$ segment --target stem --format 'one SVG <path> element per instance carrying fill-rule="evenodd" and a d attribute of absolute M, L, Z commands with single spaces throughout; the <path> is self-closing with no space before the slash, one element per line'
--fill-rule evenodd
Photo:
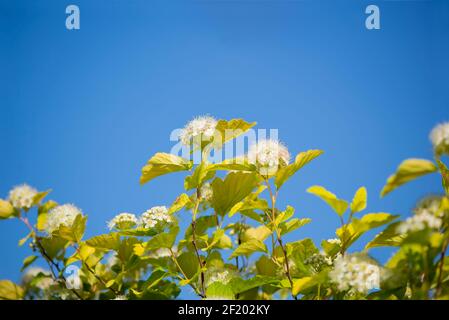
<path fill-rule="evenodd" d="M 271 200 L 272 205 L 271 220 L 275 229 L 276 237 L 277 237 L 277 241 L 282 250 L 284 257 L 286 271 L 285 273 L 290 284 L 291 288 L 291 294 L 294 299 L 297 300 L 297 296 L 293 294 L 293 281 L 291 275 L 287 252 L 283 243 L 280 231 L 279 231 L 277 226 L 275 223 L 276 214 L 275 213 L 275 207 L 278 194 L 278 191 L 274 194 L 269 183 L 267 179 L 265 179 L 266 184 L 268 188 Z"/>
<path fill-rule="evenodd" d="M 184 278 L 184 279 L 188 281 L 189 279 L 186 275 L 179 263 L 172 249 L 170 247 L 169 249 L 172 259 Z M 204 298 L 204 297 L 193 284 L 189 282 L 189 284 L 198 296 Z"/>
<path fill-rule="evenodd" d="M 27 227 L 30 231 L 31 235 L 35 242 L 41 254 L 48 264 L 54 280 L 64 284 L 65 288 L 73 292 L 78 299 L 83 300 L 80 294 L 74 289 L 70 289 L 67 285 L 67 281 L 60 268 L 58 264 L 54 262 L 52 258 L 48 255 L 39 238 L 36 234 L 36 232 L 26 216 L 24 218 L 20 213 L 19 218 Z M 53 268 L 57 269 L 58 275 L 57 275 Z"/>
<path fill-rule="evenodd" d="M 447 239 L 446 239 L 443 245 L 443 247 L 440 256 L 440 260 L 438 264 L 438 268 L 439 272 L 437 282 L 435 297 L 438 297 L 440 294 L 441 296 L 442 286 L 442 277 L 444 265 L 445 255 L 446 252 L 449 244 L 449 240 Z"/>
<path fill-rule="evenodd" d="M 203 270 L 203 263 L 200 255 L 199 252 L 196 241 L 196 217 L 201 197 L 199 188 L 197 188 L 197 197 L 195 205 L 193 211 L 193 215 L 191 224 L 192 230 L 192 244 L 194 248 L 198 261 L 200 269 L 201 292 L 200 296 L 204 298 L 206 297 L 205 292 L 205 276 Z"/>

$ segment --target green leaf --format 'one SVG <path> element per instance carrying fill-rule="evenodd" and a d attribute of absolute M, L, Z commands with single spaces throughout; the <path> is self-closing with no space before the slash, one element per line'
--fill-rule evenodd
<path fill-rule="evenodd" d="M 34 197 L 32 203 L 33 207 L 34 205 L 38 205 L 51 191 L 52 190 L 48 190 L 43 192 L 38 192 Z"/>
<path fill-rule="evenodd" d="M 295 218 L 288 221 L 286 221 L 280 224 L 279 227 L 281 231 L 281 235 L 284 235 L 293 231 L 311 222 L 311 219 L 307 218 L 300 219 L 296 218 Z"/>
<path fill-rule="evenodd" d="M 446 194 L 447 195 L 449 196 L 449 170 L 446 166 L 441 160 L 437 160 L 437 161 L 442 178 L 442 184 Z"/>
<path fill-rule="evenodd" d="M 5 300 L 19 300 L 23 299 L 24 294 L 24 290 L 19 286 L 12 282 L 8 280 L 0 280 L 0 299 Z"/>
<path fill-rule="evenodd" d="M 23 238 L 19 240 L 18 245 L 18 246 L 22 246 L 32 237 L 33 233 L 34 232 L 31 232 L 27 234 L 28 235 Z"/>
<path fill-rule="evenodd" d="M 216 131 L 220 134 L 214 138 L 214 146 L 219 147 L 223 144 L 243 134 L 251 128 L 255 126 L 256 122 L 251 123 L 247 122 L 242 119 L 233 119 L 229 121 L 225 120 L 218 120 L 216 127 Z"/>
<path fill-rule="evenodd" d="M 348 203 L 345 201 L 337 198 L 336 195 L 325 189 L 324 187 L 320 186 L 313 186 L 306 190 L 308 192 L 315 195 L 324 201 L 340 216 L 344 214 L 348 207 Z"/>
<path fill-rule="evenodd" d="M 232 290 L 235 294 L 239 294 L 252 289 L 255 288 L 265 285 L 270 284 L 274 284 L 279 283 L 279 279 L 278 279 L 274 277 L 257 275 L 249 279 L 243 279 L 239 277 L 233 278 L 232 278 L 229 283 L 232 288 Z"/>
<path fill-rule="evenodd" d="M 233 253 L 230 255 L 229 259 L 244 255 L 249 257 L 252 253 L 257 252 L 263 252 L 267 253 L 269 251 L 264 243 L 260 241 L 255 239 L 252 239 L 248 241 L 243 243 L 235 249 Z"/>
<path fill-rule="evenodd" d="M 249 163 L 248 158 L 246 157 L 236 157 L 238 158 L 227 159 L 220 163 L 214 164 L 209 165 L 208 170 L 212 170 L 216 171 L 220 170 L 235 171 L 241 171 L 252 172 L 256 171 L 256 166 L 253 164 Z"/>
<path fill-rule="evenodd" d="M 175 200 L 171 206 L 168 211 L 168 214 L 172 214 L 178 212 L 191 202 L 191 201 L 188 195 L 184 193 L 183 193 Z"/>
<path fill-rule="evenodd" d="M 86 239 L 86 244 L 92 247 L 100 249 L 113 250 L 117 250 L 120 246 L 120 235 L 117 233 L 113 232 L 113 233 L 95 236 L 87 240 Z"/>
<path fill-rule="evenodd" d="M 13 216 L 15 212 L 14 207 L 9 203 L 11 202 L 7 201 L 0 199 L 0 219 L 7 219 Z"/>
<path fill-rule="evenodd" d="M 139 227 L 134 229 L 120 230 L 118 233 L 121 235 L 125 236 L 142 237 L 148 237 L 153 236 L 157 234 L 157 231 L 153 229 L 146 229 L 142 227 Z"/>
<path fill-rule="evenodd" d="M 271 230 L 264 225 L 262 225 L 258 227 L 252 227 L 245 230 L 241 237 L 241 241 L 244 242 L 250 241 L 250 240 L 254 239 L 262 242 L 266 239 L 272 234 L 272 230 Z"/>
<path fill-rule="evenodd" d="M 34 255 L 32 255 L 27 257 L 23 260 L 23 264 L 20 270 L 22 272 L 35 261 L 38 257 Z"/>
<path fill-rule="evenodd" d="M 387 182 L 381 192 L 382 197 L 386 195 L 398 187 L 421 176 L 437 171 L 437 168 L 434 163 L 428 160 L 422 159 L 407 159 L 400 164 L 395 174 L 391 175 L 387 180 Z"/>
<path fill-rule="evenodd" d="M 362 187 L 357 190 L 351 203 L 350 208 L 352 213 L 357 213 L 366 209 L 367 205 L 367 191 L 365 187 Z"/>
<path fill-rule="evenodd" d="M 326 254 L 328 256 L 332 257 L 339 253 L 341 249 L 341 244 L 327 240 L 324 240 L 321 242 L 321 246 Z"/>
<path fill-rule="evenodd" d="M 181 268 L 188 279 L 189 280 L 193 278 L 198 272 L 199 270 L 199 266 L 197 258 L 195 253 L 191 251 L 186 251 L 177 257 L 177 260 Z"/>
<path fill-rule="evenodd" d="M 47 238 L 42 238 L 41 237 L 40 242 L 44 248 L 48 256 L 53 259 L 59 257 L 65 248 L 67 246 L 68 242 L 67 240 L 60 237 L 49 237 Z"/>
<path fill-rule="evenodd" d="M 191 170 L 193 164 L 192 162 L 178 156 L 166 153 L 156 153 L 153 157 L 149 159 L 147 163 L 142 169 L 142 174 L 140 178 L 140 183 L 144 184 L 157 177 L 163 175 L 174 172 Z"/>
<path fill-rule="evenodd" d="M 336 233 L 340 239 L 344 242 L 346 247 L 348 247 L 358 239 L 362 235 L 368 231 L 381 226 L 389 223 L 394 220 L 398 218 L 398 215 L 394 215 L 387 213 L 370 213 L 365 215 L 360 219 L 354 218 L 352 222 L 349 224 L 337 229 Z"/>
<path fill-rule="evenodd" d="M 391 224 L 381 232 L 375 236 L 375 238 L 366 245 L 365 248 L 366 249 L 377 247 L 391 246 L 392 247 L 399 246 L 402 242 L 406 235 L 402 235 L 397 232 L 397 228 L 401 222 L 396 222 L 392 224 Z"/>
<path fill-rule="evenodd" d="M 176 239 L 176 237 L 179 231 L 179 227 L 175 225 L 170 231 L 166 233 L 161 233 L 156 235 L 147 242 L 146 248 L 149 250 L 156 250 L 160 248 L 167 248 L 171 249 L 173 246 Z"/>
<path fill-rule="evenodd" d="M 85 228 L 86 226 L 87 216 L 82 216 L 84 215 L 79 214 L 75 219 L 72 225 L 73 226 L 68 227 L 68 226 L 61 225 L 57 231 L 53 234 L 69 241 L 77 243 L 81 241 L 84 234 Z"/>
<path fill-rule="evenodd" d="M 204 182 L 211 179 L 215 176 L 215 171 L 210 171 L 208 170 L 208 166 L 205 162 L 201 162 L 194 170 L 192 175 L 185 178 L 184 185 L 185 190 L 189 190 L 199 188 L 203 183 Z"/>
<path fill-rule="evenodd" d="M 231 285 L 218 282 L 215 282 L 211 284 L 206 288 L 206 294 L 207 298 L 212 300 L 217 299 L 223 300 L 221 299 L 231 300 L 235 299 L 235 296 L 233 291 Z"/>
<path fill-rule="evenodd" d="M 275 184 L 278 190 L 291 176 L 292 176 L 299 170 L 307 164 L 322 154 L 324 152 L 321 150 L 308 150 L 308 151 L 300 153 L 296 156 L 295 161 L 291 164 L 287 166 L 280 168 L 276 174 L 275 180 Z"/>
<path fill-rule="evenodd" d="M 252 190 L 259 184 L 259 180 L 256 174 L 239 172 L 231 172 L 223 180 L 217 177 L 211 184 L 213 190 L 213 194 L 211 202 L 211 206 L 215 209 L 216 213 L 222 216 L 229 212 L 234 205 L 241 201 L 252 192 Z"/>
<path fill-rule="evenodd" d="M 307 290 L 323 282 L 326 278 L 326 272 L 322 272 L 311 276 L 309 276 L 297 279 L 294 279 L 293 282 L 292 294 L 295 296 L 299 294 L 303 293 Z"/>
<path fill-rule="evenodd" d="M 256 266 L 258 274 L 265 276 L 275 277 L 278 273 L 278 266 L 269 258 L 265 255 L 262 255 L 256 263 Z"/>

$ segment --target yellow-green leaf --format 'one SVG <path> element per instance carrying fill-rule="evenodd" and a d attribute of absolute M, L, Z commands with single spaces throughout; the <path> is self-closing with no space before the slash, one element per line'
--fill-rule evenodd
<path fill-rule="evenodd" d="M 245 197 L 249 195 L 258 184 L 259 181 L 257 177 L 258 176 L 253 173 L 235 172 L 231 172 L 223 180 L 217 177 L 211 184 L 213 190 L 213 194 L 211 202 L 212 207 L 215 209 L 216 213 L 223 216 L 230 211 L 233 206 L 244 199 Z"/>
<path fill-rule="evenodd" d="M 0 299 L 5 300 L 19 300 L 23 299 L 24 294 L 24 290 L 21 287 L 14 283 L 8 280 L 0 280 Z"/>
<path fill-rule="evenodd" d="M 291 164 L 287 166 L 281 168 L 277 171 L 275 179 L 275 184 L 278 189 L 292 176 L 299 170 L 314 159 L 322 154 L 324 152 L 321 150 L 308 150 L 308 151 L 300 153 L 296 156 L 295 161 Z"/>
<path fill-rule="evenodd" d="M 324 187 L 320 186 L 313 186 L 306 190 L 308 192 L 315 195 L 324 201 L 340 216 L 344 214 L 348 207 L 348 203 L 345 201 L 337 198 L 336 195 L 325 189 Z"/>
<path fill-rule="evenodd" d="M 238 247 L 236 248 L 229 258 L 230 259 L 243 255 L 248 256 L 255 252 L 263 252 L 267 253 L 269 251 L 264 243 L 260 241 L 255 239 L 252 239 L 248 241 L 243 243 Z"/>
<path fill-rule="evenodd" d="M 140 183 L 142 184 L 146 183 L 155 178 L 159 176 L 174 172 L 190 170 L 194 164 L 192 162 L 181 157 L 172 154 L 164 153 L 156 153 L 153 157 L 149 159 L 147 163 L 142 169 L 142 174 L 140 178 Z"/>
<path fill-rule="evenodd" d="M 9 218 L 14 215 L 15 210 L 14 209 L 12 205 L 11 205 L 9 201 L 7 201 L 0 199 L 0 219 L 5 219 Z"/>
<path fill-rule="evenodd" d="M 398 187 L 421 176 L 437 171 L 437 168 L 434 163 L 428 160 L 422 159 L 407 159 L 400 164 L 395 174 L 391 175 L 387 180 L 387 182 L 381 192 L 382 197 L 386 195 Z"/>
<path fill-rule="evenodd" d="M 366 209 L 367 205 L 367 191 L 365 187 L 362 187 L 357 190 L 351 203 L 350 208 L 352 213 L 357 213 Z"/>
<path fill-rule="evenodd" d="M 175 200 L 171 206 L 168 211 L 168 214 L 172 214 L 179 211 L 191 202 L 191 201 L 188 195 L 184 193 L 183 193 Z"/>

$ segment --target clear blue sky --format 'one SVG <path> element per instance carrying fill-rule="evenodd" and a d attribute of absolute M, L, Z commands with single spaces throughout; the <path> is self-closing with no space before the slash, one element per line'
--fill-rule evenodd
<path fill-rule="evenodd" d="M 369 193 L 369 211 L 384 211 L 408 215 L 418 197 L 441 190 L 437 175 L 427 177 L 396 191 L 382 201 L 378 195 L 388 175 L 407 157 L 431 157 L 428 132 L 439 122 L 449 120 L 449 1 L 281 1 L 217 1 L 142 1 L 88 1 L 0 0 L 0 197 L 6 197 L 11 186 L 26 182 L 42 190 L 53 188 L 51 197 L 61 203 L 74 203 L 89 215 L 88 236 L 106 232 L 106 221 L 121 211 L 140 213 L 151 206 L 169 204 L 182 190 L 182 174 L 163 177 L 145 186 L 138 185 L 140 169 L 153 153 L 170 150 L 169 133 L 197 115 L 208 114 L 227 119 L 239 117 L 258 122 L 258 128 L 278 128 L 282 139 L 293 153 L 312 148 L 325 149 L 325 154 L 287 183 L 280 197 L 280 205 L 295 205 L 298 215 L 311 217 L 313 222 L 296 233 L 296 237 L 311 237 L 317 241 L 332 237 L 339 220 L 325 205 L 304 191 L 311 185 L 320 184 L 349 200 L 358 186 L 365 185 Z M 0 221 L 0 278 L 18 279 L 22 259 L 29 254 L 27 248 L 18 248 L 17 241 L 27 232 L 18 221 Z M 364 26 L 366 5 L 375 3 L 381 8 L 381 31 L 367 31 Z M 81 30 L 65 30 L 65 7 L 72 3 L 79 5 L 81 12 Z M 371 253 L 383 262 L 392 252 L 378 248 Z M 190 217 L 186 212 L 182 217 L 187 221 Z"/>

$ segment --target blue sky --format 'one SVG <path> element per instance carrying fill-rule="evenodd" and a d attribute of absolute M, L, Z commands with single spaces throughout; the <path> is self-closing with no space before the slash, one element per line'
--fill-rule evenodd
<path fill-rule="evenodd" d="M 275 128 L 292 153 L 314 148 L 325 149 L 325 154 L 287 183 L 280 196 L 280 205 L 294 205 L 297 216 L 313 218 L 313 222 L 288 239 L 311 237 L 317 242 L 332 236 L 339 219 L 326 206 L 304 191 L 311 185 L 320 184 L 349 200 L 362 184 L 368 188 L 370 212 L 383 211 L 406 215 L 421 196 L 441 190 L 438 176 L 429 176 L 402 188 L 381 200 L 379 193 L 388 175 L 407 157 L 432 157 L 428 134 L 435 124 L 449 119 L 449 1 L 255 1 L 142 1 L 86 1 L 0 0 L 0 197 L 5 198 L 11 186 L 26 182 L 42 190 L 53 188 L 51 198 L 61 203 L 74 203 L 89 215 L 87 236 L 106 232 L 106 221 L 121 211 L 140 213 L 152 206 L 168 204 L 182 191 L 182 174 L 162 177 L 143 187 L 138 182 L 141 168 L 149 157 L 157 151 L 169 151 L 173 144 L 168 140 L 171 130 L 182 126 L 194 116 L 204 114 L 227 119 L 240 117 L 258 123 L 258 128 Z M 22 259 L 29 254 L 27 248 L 18 248 L 17 242 L 27 231 L 16 220 L 0 221 L 0 278 L 18 279 Z M 364 26 L 366 5 L 375 3 L 381 8 L 381 30 L 369 31 Z M 69 31 L 65 28 L 65 6 L 76 3 L 81 9 L 81 30 Z M 392 253 L 388 250 L 375 249 L 372 254 L 383 262 Z M 188 212 L 180 216 L 188 222 Z M 361 249 L 364 237 L 356 247 Z"/>

